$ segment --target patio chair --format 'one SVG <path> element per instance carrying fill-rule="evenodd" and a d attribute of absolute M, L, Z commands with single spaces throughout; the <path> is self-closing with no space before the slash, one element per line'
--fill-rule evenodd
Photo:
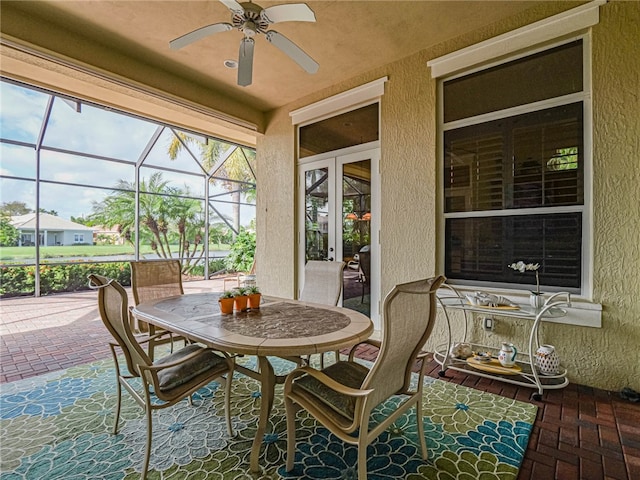
<path fill-rule="evenodd" d="M 308 261 L 305 267 L 305 282 L 299 300 L 308 302 L 335 306 L 338 304 L 343 287 L 343 271 L 345 267 L 345 262 L 312 261 Z M 324 354 L 321 354 L 320 361 L 322 369 L 324 366 Z M 339 351 L 335 351 L 336 363 L 339 359 Z"/>
<path fill-rule="evenodd" d="M 359 271 L 360 267 L 359 264 L 359 255 L 357 252 L 353 257 L 347 264 L 346 268 L 357 271 Z"/>
<path fill-rule="evenodd" d="M 130 262 L 131 270 L 131 283 L 135 305 L 146 302 L 172 296 L 184 294 L 182 283 L 181 265 L 179 260 L 146 260 Z M 156 332 L 163 335 L 154 335 L 148 344 L 148 353 L 151 359 L 154 360 L 154 348 L 158 344 L 171 342 L 171 352 L 173 352 L 173 342 L 179 339 L 169 332 L 155 327 Z M 149 326 L 146 322 L 137 320 L 130 314 L 131 321 L 136 331 L 143 333 L 149 332 Z"/>
<path fill-rule="evenodd" d="M 299 300 L 309 302 L 330 305 L 337 305 L 339 301 L 343 286 L 343 270 L 345 266 L 345 262 L 314 261 L 312 260 L 305 265 L 305 282 Z"/>
<path fill-rule="evenodd" d="M 370 289 L 370 276 L 371 266 L 370 251 L 361 251 L 359 253 L 360 279 L 362 284 L 362 288 L 361 303 L 364 303 L 365 292 L 368 285 Z"/>
<path fill-rule="evenodd" d="M 445 279 L 441 276 L 431 278 L 398 285 L 386 296 L 384 303 L 383 341 L 368 340 L 363 342 L 378 346 L 379 350 L 375 363 L 369 368 L 354 361 L 355 346 L 350 352 L 348 361 L 341 361 L 322 370 L 316 370 L 306 366 L 296 368 L 286 378 L 284 389 L 287 424 L 287 453 L 286 470 L 291 471 L 294 465 L 296 412 L 301 409 L 308 411 L 316 420 L 344 442 L 357 446 L 358 480 L 367 479 L 367 446 L 402 415 L 415 405 L 418 435 L 423 459 L 427 460 L 427 450 L 422 419 L 423 378 L 425 374 L 427 353 L 421 351 L 432 331 L 436 316 L 435 292 Z M 397 395 L 405 398 L 384 420 L 377 424 L 369 423 L 372 410 L 391 397 Z M 421 364 L 417 379 L 412 377 L 412 370 L 417 360 Z"/>
<path fill-rule="evenodd" d="M 163 358 L 153 362 L 135 338 L 130 326 L 127 294 L 119 283 L 102 276 L 93 274 L 89 276 L 91 288 L 98 290 L 98 302 L 100 314 L 104 324 L 112 336 L 114 341 L 109 344 L 114 361 L 117 380 L 117 399 L 113 435 L 118 433 L 123 386 L 145 411 L 147 428 L 146 446 L 141 478 L 145 480 L 149 466 L 152 436 L 152 412 L 156 410 L 169 407 L 188 397 L 190 405 L 192 402 L 191 395 L 214 380 L 220 379 L 225 386 L 225 412 L 227 433 L 233 435 L 230 413 L 231 384 L 235 366 L 233 358 L 195 344 L 191 344 Z M 118 348 L 123 351 L 126 367 L 120 365 L 117 353 Z"/>
<path fill-rule="evenodd" d="M 256 263 L 254 259 L 251 269 L 247 272 L 236 272 L 235 276 L 228 277 L 223 279 L 223 289 L 228 291 L 227 284 L 235 284 L 235 288 L 254 286 L 256 283 Z"/>

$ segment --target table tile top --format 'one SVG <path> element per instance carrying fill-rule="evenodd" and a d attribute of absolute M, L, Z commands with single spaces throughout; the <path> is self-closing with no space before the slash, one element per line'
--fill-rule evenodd
<path fill-rule="evenodd" d="M 138 305 L 133 312 L 141 319 L 195 339 L 216 348 L 248 354 L 307 354 L 332 350 L 340 346 L 347 346 L 366 339 L 373 331 L 373 324 L 369 318 L 353 310 L 284 299 L 264 298 L 260 309 L 226 315 L 220 315 L 217 294 L 199 293 L 166 298 Z"/>

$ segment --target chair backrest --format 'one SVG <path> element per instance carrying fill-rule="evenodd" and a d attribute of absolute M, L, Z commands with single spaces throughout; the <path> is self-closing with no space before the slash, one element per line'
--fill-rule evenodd
<path fill-rule="evenodd" d="M 343 286 L 343 270 L 345 266 L 345 262 L 313 261 L 308 261 L 305 267 L 305 279 L 303 288 L 299 299 L 302 301 L 330 305 L 334 306 L 338 304 Z"/>
<path fill-rule="evenodd" d="M 182 284 L 181 265 L 179 260 L 147 260 L 131 262 L 131 275 L 132 289 L 136 305 L 141 303 L 171 296 L 180 295 L 184 293 Z"/>
<path fill-rule="evenodd" d="M 250 275 L 255 275 L 256 273 L 256 259 L 254 258 L 252 265 L 248 273 Z"/>
<path fill-rule="evenodd" d="M 124 355 L 129 373 L 134 376 L 141 376 L 137 365 L 152 365 L 151 359 L 136 340 L 129 323 L 128 298 L 126 292 L 118 282 L 99 275 L 91 274 L 89 278 L 91 287 L 98 290 L 98 303 L 100 315 L 105 326 L 122 350 Z"/>
<path fill-rule="evenodd" d="M 436 317 L 436 290 L 446 280 L 442 275 L 432 278 L 401 284 L 394 287 L 384 300 L 383 336 L 380 350 L 377 358 L 362 386 L 363 389 L 375 388 L 370 398 L 369 405 L 371 409 L 397 392 L 410 389 L 411 373 L 417 356 L 432 332 Z"/>

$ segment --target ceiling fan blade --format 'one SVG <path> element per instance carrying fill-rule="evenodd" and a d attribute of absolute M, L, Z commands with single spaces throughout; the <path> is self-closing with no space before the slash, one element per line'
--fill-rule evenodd
<path fill-rule="evenodd" d="M 245 11 L 241 4 L 239 3 L 235 0 L 220 0 L 221 4 L 222 3 L 230 10 L 235 14 L 243 15 Z"/>
<path fill-rule="evenodd" d="M 311 74 L 316 73 L 320 65 L 314 60 L 299 47 L 283 35 L 275 31 L 271 30 L 266 33 L 266 39 L 301 66 L 304 70 Z"/>
<path fill-rule="evenodd" d="M 233 28 L 231 24 L 225 23 L 217 23 L 200 28 L 179 37 L 169 42 L 170 48 L 175 50 L 179 49 L 205 37 L 218 33 L 231 30 Z"/>
<path fill-rule="evenodd" d="M 315 22 L 316 20 L 314 12 L 306 4 L 303 3 L 299 4 L 286 4 L 269 7 L 263 10 L 260 15 L 266 21 L 270 23 L 275 23 L 289 21 L 300 21 Z"/>
<path fill-rule="evenodd" d="M 249 86 L 252 82 L 252 71 L 253 65 L 254 41 L 252 38 L 244 37 L 240 44 L 238 68 L 238 78 L 237 83 L 241 86 Z"/>

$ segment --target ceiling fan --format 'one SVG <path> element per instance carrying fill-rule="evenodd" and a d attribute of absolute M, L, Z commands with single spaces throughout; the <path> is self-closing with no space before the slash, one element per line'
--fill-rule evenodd
<path fill-rule="evenodd" d="M 232 23 L 218 23 L 202 27 L 179 37 L 169 42 L 170 48 L 176 50 L 208 36 L 236 28 L 245 35 L 240 44 L 237 83 L 241 86 L 249 86 L 252 82 L 254 37 L 259 34 L 265 34 L 266 39 L 288 56 L 309 73 L 316 73 L 319 67 L 318 63 L 288 38 L 274 30 L 268 30 L 270 24 L 288 21 L 297 21 L 316 22 L 315 13 L 305 4 L 286 4 L 263 8 L 251 2 L 238 3 L 234 0 L 220 0 L 232 13 Z"/>

